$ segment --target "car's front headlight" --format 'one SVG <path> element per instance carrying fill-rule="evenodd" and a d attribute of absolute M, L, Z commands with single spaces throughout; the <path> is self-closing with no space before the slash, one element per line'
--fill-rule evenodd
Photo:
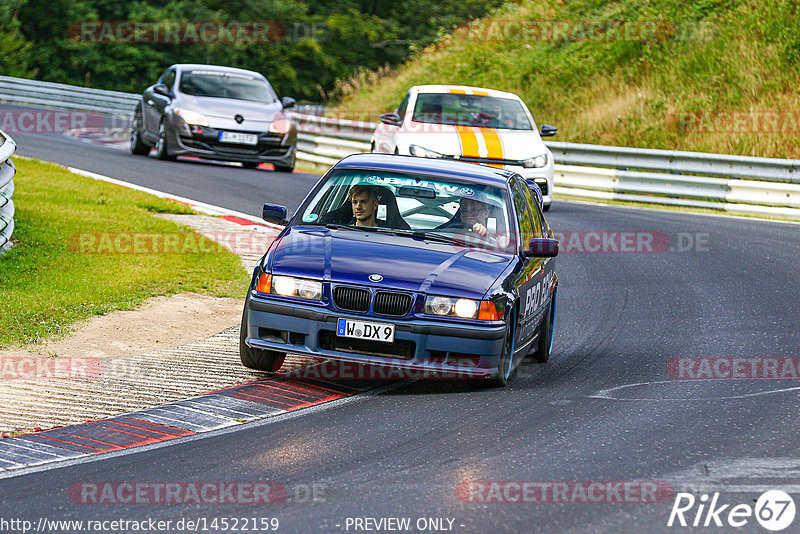
<path fill-rule="evenodd" d="M 454 317 L 466 319 L 474 319 L 492 321 L 500 319 L 493 301 L 481 301 L 470 299 L 430 295 L 426 297 L 425 306 L 425 314 L 446 317 Z"/>
<path fill-rule="evenodd" d="M 288 276 L 275 276 L 265 273 L 260 276 L 256 287 L 256 291 L 267 294 L 274 294 L 282 296 L 309 300 L 322 301 L 322 282 L 317 280 L 313 280 Z"/>
<path fill-rule="evenodd" d="M 270 123 L 269 130 L 270 133 L 285 134 L 292 130 L 294 127 L 292 120 L 285 117 L 278 117 Z"/>
<path fill-rule="evenodd" d="M 207 126 L 209 125 L 207 117 L 204 115 L 195 111 L 190 110 L 181 108 L 175 108 L 174 113 L 178 116 L 185 122 L 190 125 L 203 126 Z"/>
<path fill-rule="evenodd" d="M 543 154 L 538 156 L 521 161 L 523 168 L 541 168 L 546 166 L 548 162 L 548 158 L 547 154 Z"/>
<path fill-rule="evenodd" d="M 429 149 L 416 145 L 411 144 L 409 148 L 410 154 L 417 157 L 434 158 L 441 158 L 444 156 L 439 153 Z"/>

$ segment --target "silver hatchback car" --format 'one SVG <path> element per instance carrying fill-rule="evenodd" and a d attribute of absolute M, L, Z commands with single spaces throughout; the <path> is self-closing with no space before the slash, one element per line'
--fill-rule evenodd
<path fill-rule="evenodd" d="M 262 163 L 271 163 L 279 172 L 291 172 L 295 167 L 297 136 L 296 126 L 285 110 L 295 105 L 295 100 L 289 97 L 279 99 L 267 79 L 259 73 L 242 69 L 210 65 L 190 64 L 177 64 L 165 69 L 156 84 L 147 88 L 136 108 L 132 125 L 131 150 L 133 154 L 147 155 L 154 146 L 158 159 L 172 160 L 181 155 L 210 159 L 240 162 L 247 168 L 253 168 Z"/>

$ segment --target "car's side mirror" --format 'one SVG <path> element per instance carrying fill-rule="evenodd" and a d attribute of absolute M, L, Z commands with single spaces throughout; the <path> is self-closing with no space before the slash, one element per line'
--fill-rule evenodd
<path fill-rule="evenodd" d="M 153 92 L 160 95 L 170 98 L 171 96 L 169 88 L 164 84 L 158 84 L 153 87 Z"/>
<path fill-rule="evenodd" d="M 285 206 L 270 204 L 264 204 L 262 211 L 262 218 L 267 222 L 284 226 L 288 223 L 287 216 L 287 210 Z"/>
<path fill-rule="evenodd" d="M 281 100 L 282 105 L 284 109 L 287 109 L 295 107 L 296 103 L 296 99 L 289 97 L 283 97 Z"/>
<path fill-rule="evenodd" d="M 402 122 L 402 118 L 396 113 L 393 112 L 389 113 L 385 113 L 380 115 L 380 121 L 385 124 L 393 126 L 401 126 Z"/>
<path fill-rule="evenodd" d="M 548 238 L 542 237 L 544 238 L 537 238 L 531 239 L 527 248 L 524 253 L 526 257 L 556 257 L 559 251 L 559 241 L 556 239 Z"/>
<path fill-rule="evenodd" d="M 558 132 L 558 128 L 554 126 L 547 124 L 541 124 L 540 135 L 542 137 L 547 137 L 554 136 Z"/>

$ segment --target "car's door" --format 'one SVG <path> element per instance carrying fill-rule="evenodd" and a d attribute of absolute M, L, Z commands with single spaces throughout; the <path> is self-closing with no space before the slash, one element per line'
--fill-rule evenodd
<path fill-rule="evenodd" d="M 143 110 L 144 130 L 153 135 L 157 135 L 159 125 L 165 109 L 170 102 L 172 98 L 156 93 L 154 90 L 155 84 L 144 91 L 143 98 Z M 163 72 L 156 85 L 162 84 L 167 86 L 170 91 L 174 91 L 174 85 L 176 77 L 176 70 L 173 68 L 168 68 Z"/>
<path fill-rule="evenodd" d="M 541 221 L 533 205 L 534 201 L 525 181 L 519 178 L 514 178 L 511 185 L 512 195 L 520 237 L 520 252 L 523 262 L 523 268 L 519 273 L 515 283 L 519 297 L 520 305 L 517 314 L 517 332 L 515 338 L 515 352 L 527 353 L 531 342 L 536 334 L 543 315 L 545 296 L 543 289 L 543 267 L 546 263 L 544 258 L 527 256 L 524 252 L 533 238 L 542 237 L 542 226 Z"/>
<path fill-rule="evenodd" d="M 375 152 L 380 153 L 387 153 L 391 154 L 396 152 L 397 146 L 397 138 L 401 127 L 382 123 L 379 128 L 375 143 Z M 398 107 L 395 111 L 400 117 L 404 121 L 410 97 L 410 91 L 405 96 Z"/>

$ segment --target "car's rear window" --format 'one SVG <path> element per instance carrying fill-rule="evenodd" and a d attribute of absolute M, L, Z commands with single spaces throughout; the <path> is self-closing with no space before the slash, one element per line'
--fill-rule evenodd
<path fill-rule="evenodd" d="M 230 73 L 222 71 L 207 71 L 195 70 L 182 73 L 179 85 L 179 89 L 182 93 L 194 96 L 225 98 L 266 103 L 273 103 L 278 100 L 271 87 L 262 79 L 242 73 Z"/>
<path fill-rule="evenodd" d="M 420 93 L 417 97 L 412 119 L 418 122 L 518 130 L 533 130 L 532 125 L 525 110 L 520 102 L 512 99 L 475 95 L 440 93 Z"/>
<path fill-rule="evenodd" d="M 508 212 L 507 191 L 498 187 L 403 174 L 360 170 L 339 170 L 330 174 L 322 186 L 300 209 L 294 225 L 338 225 L 357 226 L 351 201 L 351 191 L 366 191 L 378 201 L 374 226 L 389 229 L 431 234 L 452 239 L 460 244 L 504 250 L 514 245 Z M 479 239 L 471 230 L 478 221 L 488 230 L 490 239 Z"/>

